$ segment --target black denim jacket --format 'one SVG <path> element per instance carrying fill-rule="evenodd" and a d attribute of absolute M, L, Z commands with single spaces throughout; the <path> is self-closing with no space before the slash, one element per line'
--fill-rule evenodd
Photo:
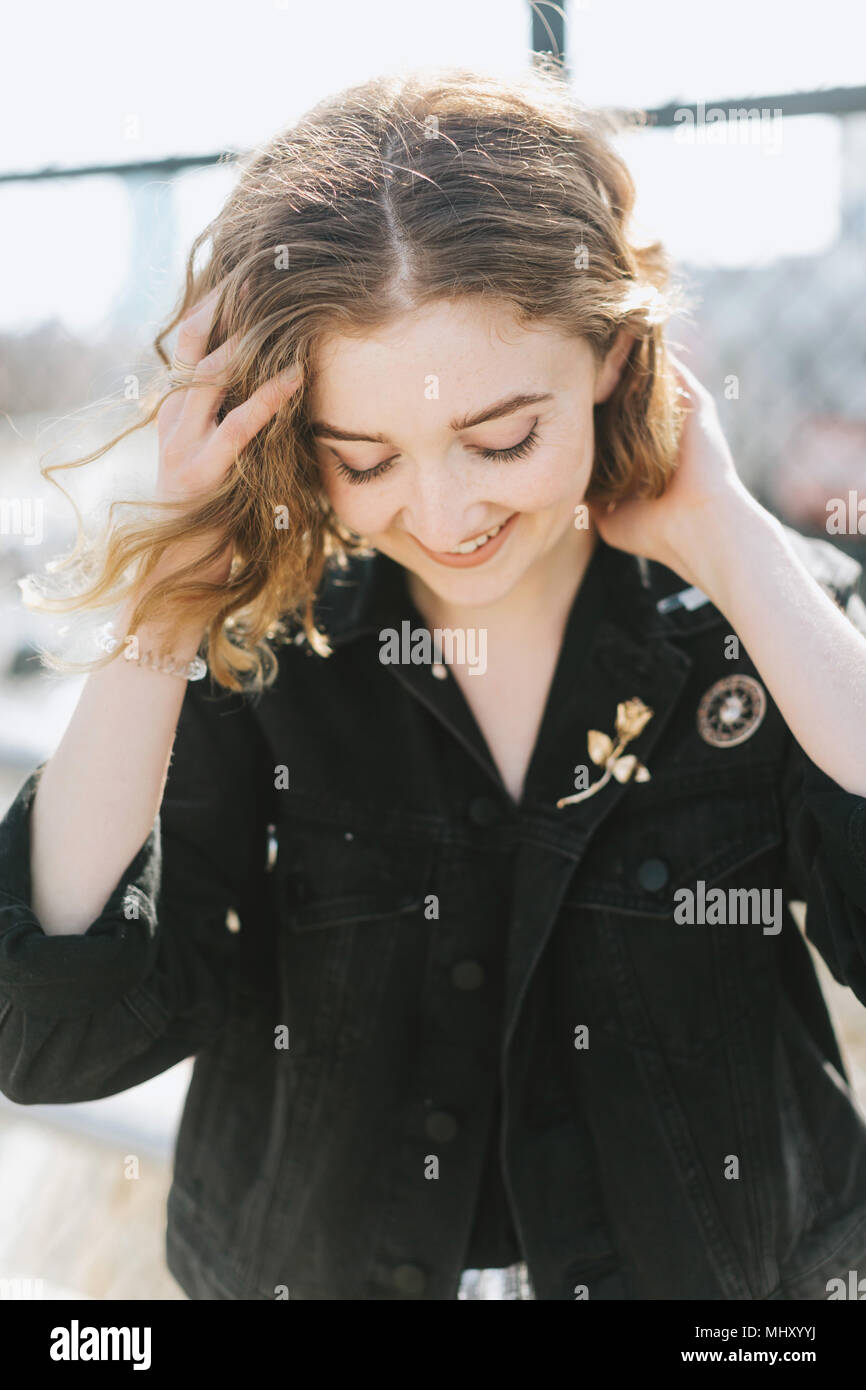
<path fill-rule="evenodd" d="M 729 742 L 724 718 L 697 721 L 704 695 L 721 680 L 760 677 L 744 649 L 731 658 L 727 620 L 668 571 L 599 543 L 571 613 L 520 806 L 509 797 L 458 683 L 427 666 L 379 661 L 382 629 L 425 625 L 407 596 L 404 571 L 383 556 L 357 557 L 324 585 L 318 609 L 335 651 L 323 660 L 301 640 L 281 648 L 278 682 L 257 699 L 189 685 L 160 817 L 84 935 L 46 937 L 30 906 L 29 815 L 41 767 L 31 773 L 0 825 L 0 1088 L 21 1104 L 91 1100 L 129 1088 L 194 1053 L 197 1059 L 178 1138 L 167 1233 L 168 1267 L 193 1299 L 454 1299 L 466 1259 L 492 1117 L 498 1113 L 500 1164 L 518 1239 L 539 1299 L 825 1299 L 828 1279 L 866 1270 L 866 1125 L 857 1111 L 807 947 L 786 902 L 808 902 L 807 933 L 834 973 L 866 1004 L 866 799 L 846 792 L 805 757 L 766 691 L 764 717 Z M 613 732 L 618 702 L 640 697 L 654 715 L 629 748 L 650 772 L 650 781 L 609 779 L 599 793 L 559 810 L 579 764 L 600 776 L 587 754 L 587 731 Z M 786 906 L 779 931 L 762 921 L 679 923 L 675 893 L 710 888 L 780 890 Z M 865 633 L 866 610 L 855 592 L 861 567 L 830 544 L 788 533 L 812 573 Z M 591 583 L 603 607 L 592 625 Z"/>

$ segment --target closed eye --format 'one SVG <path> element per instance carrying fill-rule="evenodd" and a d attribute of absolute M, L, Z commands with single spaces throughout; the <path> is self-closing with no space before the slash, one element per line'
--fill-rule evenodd
<path fill-rule="evenodd" d="M 340 475 L 346 477 L 349 482 L 359 484 L 380 476 L 389 471 L 394 465 L 396 459 L 386 460 L 370 469 L 364 470 L 354 469 L 345 464 L 341 459 L 335 457 L 334 467 Z"/>
<path fill-rule="evenodd" d="M 533 449 L 538 439 L 536 429 L 537 421 L 525 438 L 516 445 L 504 450 L 496 450 L 480 449 L 479 451 L 483 457 L 504 462 L 523 457 Z"/>
<path fill-rule="evenodd" d="M 492 461 L 509 462 L 526 456 L 538 443 L 537 420 L 527 436 L 515 446 L 499 450 L 479 448 L 473 450 L 484 458 Z M 340 459 L 335 457 L 335 469 L 352 484 L 359 484 L 382 476 L 392 468 L 396 462 L 396 458 L 384 460 L 372 468 L 363 470 L 351 468 Z"/>

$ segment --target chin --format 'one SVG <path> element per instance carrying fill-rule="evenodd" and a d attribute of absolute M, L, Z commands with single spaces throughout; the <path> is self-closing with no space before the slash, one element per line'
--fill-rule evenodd
<path fill-rule="evenodd" d="M 509 563 L 497 566 L 457 569 L 437 565 L 434 561 L 418 562 L 415 556 L 409 558 L 405 552 L 392 556 L 443 603 L 453 607 L 479 608 L 496 603 L 506 597 L 524 575 L 533 558 L 522 555 L 509 556 Z"/>
<path fill-rule="evenodd" d="M 467 572 L 444 576 L 415 573 L 440 600 L 454 607 L 481 608 L 492 605 L 505 598 L 521 577 L 522 571 L 513 574 L 484 577 Z"/>

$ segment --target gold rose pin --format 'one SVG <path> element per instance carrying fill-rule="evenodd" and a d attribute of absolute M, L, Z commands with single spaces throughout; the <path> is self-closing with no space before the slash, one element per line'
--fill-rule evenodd
<path fill-rule="evenodd" d="M 559 800 L 556 804 L 558 809 L 581 801 L 594 794 L 609 782 L 612 776 L 622 784 L 630 780 L 641 782 L 649 781 L 651 775 L 646 767 L 632 754 L 622 755 L 622 751 L 628 743 L 636 739 L 653 715 L 653 711 L 640 699 L 635 697 L 618 704 L 616 719 L 616 743 L 610 736 L 597 730 L 589 730 L 587 740 L 589 756 L 593 763 L 606 768 L 603 776 L 592 786 L 576 794 Z"/>

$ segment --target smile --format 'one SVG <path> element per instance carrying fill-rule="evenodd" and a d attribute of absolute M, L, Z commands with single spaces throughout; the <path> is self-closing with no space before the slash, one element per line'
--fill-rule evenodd
<path fill-rule="evenodd" d="M 462 543 L 452 551 L 449 551 L 450 554 L 468 554 L 479 548 L 495 537 L 506 523 L 502 522 L 486 532 Z"/>
<path fill-rule="evenodd" d="M 519 513 L 515 513 L 503 522 L 463 542 L 453 550 L 444 552 L 432 551 L 415 537 L 412 537 L 424 552 L 439 563 L 455 567 L 468 567 L 485 562 L 501 548 L 517 521 Z"/>

